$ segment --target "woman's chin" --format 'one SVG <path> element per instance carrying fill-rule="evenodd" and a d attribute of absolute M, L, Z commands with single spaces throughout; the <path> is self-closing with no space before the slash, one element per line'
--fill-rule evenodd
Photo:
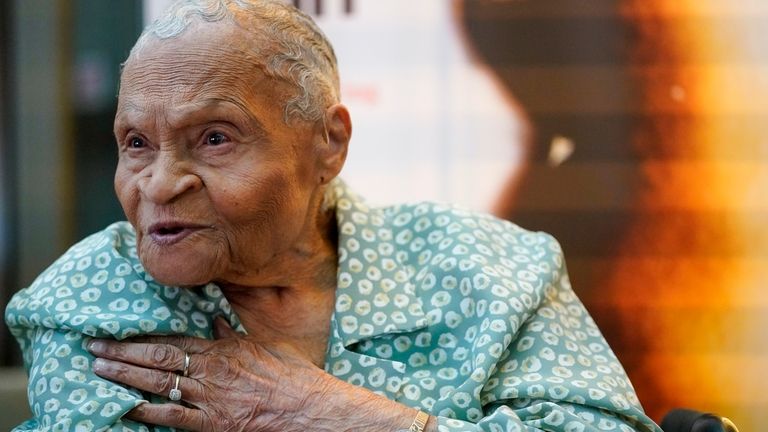
<path fill-rule="evenodd" d="M 197 286 L 206 284 L 216 278 L 216 270 L 218 267 L 215 262 L 207 259 L 203 256 L 191 254 L 182 254 L 187 256 L 175 256 L 175 254 L 140 254 L 140 258 L 144 267 L 147 272 L 154 280 L 163 285 L 176 286 Z"/>
<path fill-rule="evenodd" d="M 160 284 L 167 286 L 190 287 L 204 285 L 213 279 L 207 276 L 198 276 L 189 273 L 181 274 L 177 271 L 155 270 L 148 268 L 146 270 L 153 279 Z"/>

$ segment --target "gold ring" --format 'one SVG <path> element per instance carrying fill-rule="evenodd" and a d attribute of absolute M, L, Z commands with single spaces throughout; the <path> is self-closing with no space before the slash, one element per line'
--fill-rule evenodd
<path fill-rule="evenodd" d="M 190 357 L 190 356 L 187 352 L 183 353 L 185 354 L 183 369 L 182 374 L 185 377 L 187 377 L 189 373 Z"/>

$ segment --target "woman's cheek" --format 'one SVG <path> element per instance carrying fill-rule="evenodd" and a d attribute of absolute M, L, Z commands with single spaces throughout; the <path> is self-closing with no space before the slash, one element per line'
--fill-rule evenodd
<path fill-rule="evenodd" d="M 134 218 L 138 204 L 138 190 L 135 179 L 136 177 L 118 166 L 114 180 L 114 187 L 117 198 L 121 205 L 126 216 L 133 223 L 135 222 Z"/>

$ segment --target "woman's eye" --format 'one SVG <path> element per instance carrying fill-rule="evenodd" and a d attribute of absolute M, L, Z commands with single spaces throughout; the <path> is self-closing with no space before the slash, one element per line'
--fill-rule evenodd
<path fill-rule="evenodd" d="M 223 134 L 222 133 L 214 132 L 207 136 L 206 141 L 208 145 L 216 146 L 224 143 L 228 141 L 227 137 Z"/>
<path fill-rule="evenodd" d="M 129 148 L 131 148 L 136 149 L 145 147 L 145 143 L 144 143 L 143 139 L 142 139 L 138 137 L 134 137 L 129 139 Z"/>

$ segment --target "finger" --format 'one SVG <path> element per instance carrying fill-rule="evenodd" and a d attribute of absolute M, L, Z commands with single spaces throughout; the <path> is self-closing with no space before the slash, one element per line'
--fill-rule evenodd
<path fill-rule="evenodd" d="M 210 347 L 212 341 L 206 339 L 184 336 L 172 335 L 170 336 L 140 336 L 128 339 L 126 341 L 139 343 L 160 344 L 171 345 L 189 353 L 201 353 Z"/>
<path fill-rule="evenodd" d="M 217 317 L 214 322 L 214 337 L 217 339 L 231 338 L 238 337 L 238 333 L 234 331 L 226 320 L 221 317 Z"/>
<path fill-rule="evenodd" d="M 145 368 L 129 364 L 102 358 L 97 358 L 93 363 L 93 371 L 99 376 L 145 391 L 168 398 L 171 389 L 176 388 L 176 379 L 178 375 L 171 372 Z M 181 392 L 181 399 L 193 403 L 201 400 L 200 396 L 203 392 L 202 385 L 196 380 L 179 376 L 178 388 Z"/>
<path fill-rule="evenodd" d="M 142 343 L 122 342 L 104 339 L 93 339 L 88 345 L 88 350 L 96 356 L 147 367 L 154 369 L 159 369 L 167 371 L 172 371 L 183 370 L 186 352 L 181 349 L 171 345 Z M 190 360 L 189 372 L 195 371 Z"/>
<path fill-rule="evenodd" d="M 208 431 L 213 429 L 210 427 L 205 427 L 205 417 L 202 411 L 190 408 L 177 404 L 153 404 L 145 403 L 136 407 L 125 415 L 126 418 L 143 423 L 172 427 L 192 431 Z"/>

